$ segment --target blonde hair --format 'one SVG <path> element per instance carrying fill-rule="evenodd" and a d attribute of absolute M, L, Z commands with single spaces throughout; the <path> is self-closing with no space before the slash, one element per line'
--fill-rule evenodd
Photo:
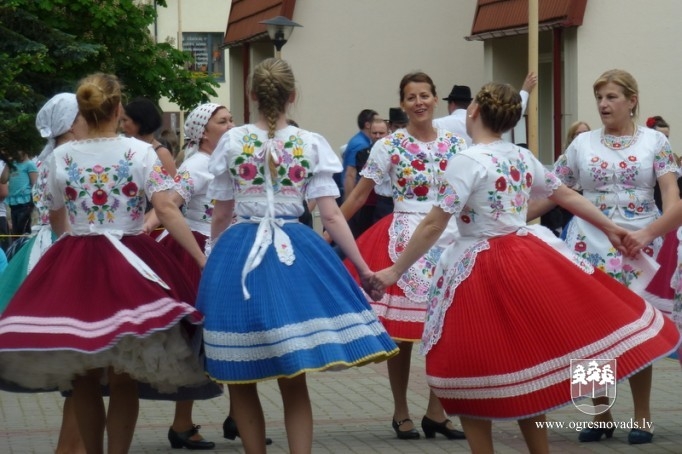
<path fill-rule="evenodd" d="M 582 121 L 577 121 L 572 123 L 568 129 L 566 138 L 565 149 L 573 141 L 578 134 L 578 128 L 582 125 L 586 126 L 588 131 L 592 129 L 586 122 Z"/>
<path fill-rule="evenodd" d="M 484 125 L 489 128 L 495 133 L 503 133 L 514 127 L 521 117 L 522 109 L 521 98 L 518 92 L 510 85 L 491 82 L 483 86 L 474 99 L 479 106 L 481 119 Z"/>
<path fill-rule="evenodd" d="M 121 102 L 121 92 L 122 88 L 118 78 L 114 75 L 102 73 L 96 73 L 86 77 L 80 81 L 76 94 L 79 110 L 89 126 L 98 129 L 101 121 L 109 121 L 117 114 L 117 110 Z"/>
<path fill-rule="evenodd" d="M 629 101 L 633 96 L 637 97 L 637 102 L 631 113 L 633 117 L 638 117 L 639 101 L 638 96 L 639 94 L 637 81 L 635 79 L 629 72 L 619 69 L 613 69 L 605 72 L 593 83 L 593 90 L 595 94 L 599 88 L 608 83 L 613 83 L 621 87 L 625 96 Z"/>
<path fill-rule="evenodd" d="M 283 60 L 276 58 L 269 58 L 256 65 L 250 77 L 249 84 L 251 93 L 258 103 L 258 109 L 265 119 L 268 127 L 268 137 L 272 139 L 275 135 L 277 122 L 281 115 L 285 114 L 287 105 L 295 91 L 295 79 L 290 66 Z M 270 155 L 268 163 L 272 176 L 276 177 L 276 165 Z"/>

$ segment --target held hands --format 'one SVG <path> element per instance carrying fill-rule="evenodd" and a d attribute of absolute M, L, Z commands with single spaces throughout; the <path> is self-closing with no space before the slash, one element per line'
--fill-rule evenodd
<path fill-rule="evenodd" d="M 649 234 L 647 229 L 644 228 L 637 231 L 631 232 L 628 233 L 623 240 L 623 245 L 627 252 L 625 255 L 632 257 L 636 255 L 641 249 L 649 245 L 654 238 L 651 234 Z"/>
<path fill-rule="evenodd" d="M 386 288 L 396 283 L 400 276 L 400 275 L 394 272 L 391 267 L 390 267 L 375 273 L 371 273 L 361 277 L 361 283 L 363 288 L 373 301 L 379 301 L 385 293 Z"/>

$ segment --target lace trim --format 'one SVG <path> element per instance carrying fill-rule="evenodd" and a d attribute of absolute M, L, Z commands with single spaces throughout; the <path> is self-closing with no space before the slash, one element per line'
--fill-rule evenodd
<path fill-rule="evenodd" d="M 426 355 L 441 338 L 444 319 L 446 314 L 454 299 L 456 289 L 463 281 L 469 277 L 473 269 L 478 253 L 491 248 L 487 239 L 474 244 L 465 250 L 456 260 L 454 266 L 448 266 L 444 269 L 442 265 L 438 267 L 430 290 L 425 325 L 419 354 Z"/>
<path fill-rule="evenodd" d="M 418 302 L 426 302 L 428 298 L 428 292 L 432 278 L 443 248 L 434 246 L 423 256 L 418 259 L 398 280 L 397 284 L 403 291 L 408 298 Z M 391 260 L 395 263 L 406 247 L 411 237 L 413 232 L 409 224 L 409 218 L 399 213 L 395 213 L 393 224 L 389 229 L 389 243 L 388 250 Z"/>

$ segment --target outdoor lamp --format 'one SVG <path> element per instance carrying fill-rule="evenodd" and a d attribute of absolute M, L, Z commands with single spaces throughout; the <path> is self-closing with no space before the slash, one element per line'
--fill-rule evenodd
<path fill-rule="evenodd" d="M 267 32 L 270 38 L 273 42 L 276 49 L 276 57 L 280 58 L 281 49 L 288 39 L 293 31 L 294 27 L 301 27 L 301 25 L 282 16 L 278 16 L 271 19 L 262 21 L 259 23 L 266 25 Z"/>

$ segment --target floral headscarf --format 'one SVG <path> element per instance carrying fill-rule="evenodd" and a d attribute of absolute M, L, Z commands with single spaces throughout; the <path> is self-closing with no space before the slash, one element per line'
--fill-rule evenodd
<path fill-rule="evenodd" d="M 184 132 L 187 143 L 187 147 L 185 153 L 185 160 L 198 151 L 200 142 L 203 136 L 206 125 L 216 110 L 224 106 L 214 103 L 206 103 L 195 108 L 188 116 L 184 125 Z"/>

